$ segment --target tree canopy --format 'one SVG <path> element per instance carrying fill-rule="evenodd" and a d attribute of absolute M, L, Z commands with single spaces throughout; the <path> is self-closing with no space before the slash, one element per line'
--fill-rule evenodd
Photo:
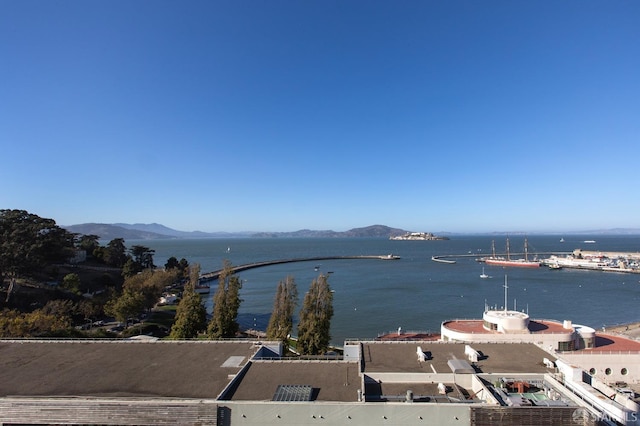
<path fill-rule="evenodd" d="M 85 250 L 88 255 L 92 255 L 96 249 L 100 247 L 99 241 L 100 237 L 97 235 L 91 234 L 89 235 L 79 235 L 77 238 L 77 245 L 79 249 Z"/>
<path fill-rule="evenodd" d="M 104 249 L 103 255 L 103 259 L 106 264 L 117 267 L 123 267 L 127 259 L 126 249 L 125 242 L 123 238 L 116 238 L 111 240 Z"/>
<path fill-rule="evenodd" d="M 153 263 L 153 258 L 154 250 L 142 245 L 133 245 L 129 250 L 130 254 L 127 258 L 123 266 L 123 276 L 129 277 L 139 273 L 147 269 L 152 269 L 156 266 Z"/>
<path fill-rule="evenodd" d="M 200 295 L 194 290 L 199 281 L 200 265 L 196 263 L 189 267 L 190 280 L 185 284 L 182 297 L 177 307 L 175 319 L 174 323 L 171 328 L 170 338 L 175 339 L 184 339 L 197 337 L 199 333 L 205 329 L 207 325 L 206 320 L 206 309 L 203 304 Z"/>
<path fill-rule="evenodd" d="M 26 313 L 22 313 L 15 310 L 5 310 L 0 313 L 0 338 L 15 337 L 42 337 L 50 334 L 68 329 L 70 326 L 70 318 L 66 315 L 62 315 L 59 313 L 50 313 L 43 309 L 39 309 L 32 312 Z"/>
<path fill-rule="evenodd" d="M 23 210 L 12 210 L 2 209 L 0 213 L 0 273 L 3 277 L 10 274 L 15 275 L 28 274 L 40 269 L 48 263 L 63 262 L 72 255 L 74 248 L 74 241 L 73 234 L 57 226 L 54 220 L 43 218 Z"/>
<path fill-rule="evenodd" d="M 313 280 L 309 290 L 305 295 L 298 325 L 298 343 L 297 348 L 300 353 L 306 355 L 316 355 L 324 353 L 329 347 L 330 341 L 330 324 L 333 313 L 333 295 L 330 289 L 326 276 L 321 274 L 317 279 Z"/>
<path fill-rule="evenodd" d="M 291 276 L 287 276 L 284 281 L 280 281 L 277 287 L 273 310 L 269 322 L 266 333 L 268 339 L 279 340 L 288 346 L 288 339 L 293 327 L 293 318 L 295 307 L 297 303 L 298 293 L 294 278 Z"/>
<path fill-rule="evenodd" d="M 146 270 L 138 274 L 134 275 L 125 279 L 123 286 L 123 290 L 121 294 L 111 299 L 105 306 L 105 313 L 114 316 L 119 322 L 124 322 L 131 317 L 135 317 L 154 306 L 162 294 L 163 289 L 176 281 L 178 273 L 175 271 L 162 271 Z"/>
<path fill-rule="evenodd" d="M 207 331 L 210 338 L 231 338 L 235 337 L 240 328 L 237 319 L 238 312 L 241 301 L 239 296 L 239 292 L 242 286 L 240 279 L 233 273 L 233 268 L 230 262 L 225 260 L 223 269 L 220 274 L 218 283 L 218 287 L 213 298 L 214 306 L 212 319 L 209 323 Z"/>

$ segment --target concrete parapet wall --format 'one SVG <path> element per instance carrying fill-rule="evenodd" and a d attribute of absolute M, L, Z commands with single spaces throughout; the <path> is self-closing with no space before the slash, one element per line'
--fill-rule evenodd
<path fill-rule="evenodd" d="M 391 373 L 367 372 L 366 375 L 372 379 L 384 383 L 432 383 L 447 382 L 452 383 L 457 376 L 452 373 Z"/>
<path fill-rule="evenodd" d="M 217 425 L 218 402 L 213 400 L 136 399 L 116 398 L 112 399 L 92 398 L 1 398 L 0 403 L 0 422 L 8 424 L 48 424 L 69 425 L 74 424 L 98 425 L 153 425 L 202 424 Z"/>
<path fill-rule="evenodd" d="M 630 383 L 640 383 L 640 356 L 637 352 L 593 353 L 586 351 L 581 351 L 577 353 L 571 352 L 565 352 L 558 355 L 563 359 L 570 363 L 578 366 L 587 372 L 603 381 L 610 383 L 618 381 L 622 381 Z"/>
<path fill-rule="evenodd" d="M 456 425 L 457 426 L 470 424 L 470 410 L 469 405 L 454 404 L 437 404 L 406 402 L 366 403 L 357 404 L 331 403 L 316 404 L 312 403 L 300 403 L 250 402 L 246 403 L 235 402 L 224 407 L 231 412 L 231 425 L 267 425 L 271 424 L 304 426 L 309 425 L 338 425 L 353 424 L 373 426 L 380 425 L 436 424 L 442 426 Z"/>

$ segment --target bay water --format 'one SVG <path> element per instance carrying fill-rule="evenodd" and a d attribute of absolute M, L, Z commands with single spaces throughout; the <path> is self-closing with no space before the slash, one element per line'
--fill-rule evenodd
<path fill-rule="evenodd" d="M 395 241 L 379 238 L 259 238 L 146 240 L 126 241 L 127 246 L 138 244 L 155 250 L 154 263 L 161 267 L 170 256 L 200 264 L 203 273 L 221 269 L 225 259 L 235 266 L 281 259 L 393 254 L 400 256 L 400 260 L 358 259 L 343 259 L 286 263 L 252 269 L 236 273 L 243 283 L 238 321 L 242 327 L 265 330 L 273 305 L 277 284 L 288 276 L 294 276 L 300 295 L 298 309 L 312 281 L 320 274 L 328 274 L 328 282 L 334 293 L 334 315 L 331 325 L 332 342 L 340 346 L 346 338 L 374 338 L 379 334 L 396 330 L 439 332 L 441 321 L 457 318 L 481 318 L 486 305 L 503 308 L 505 276 L 508 284 L 508 308 L 528 312 L 532 319 L 571 320 L 575 323 L 600 329 L 607 326 L 640 320 L 640 274 L 617 273 L 569 269 L 553 270 L 543 267 L 533 269 L 490 266 L 476 261 L 479 257 L 490 255 L 492 239 L 498 252 L 504 252 L 505 236 L 454 236 L 444 241 Z M 569 235 L 561 243 L 559 235 L 528 235 L 529 255 L 544 258 L 550 253 L 567 253 L 579 248 L 586 250 L 638 252 L 640 248 L 640 236 Z M 510 239 L 511 253 L 522 252 L 525 238 L 513 235 Z M 455 264 L 438 263 L 431 260 L 432 256 L 454 256 Z M 210 295 L 202 295 L 209 312 L 217 282 L 213 281 Z M 490 279 L 480 278 L 483 266 Z"/>

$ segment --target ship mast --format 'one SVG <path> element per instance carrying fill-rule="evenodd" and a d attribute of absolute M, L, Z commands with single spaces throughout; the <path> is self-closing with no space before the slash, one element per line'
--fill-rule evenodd
<path fill-rule="evenodd" d="M 506 248 L 507 260 L 510 260 L 510 251 L 509 240 L 507 237 L 506 242 Z"/>
<path fill-rule="evenodd" d="M 505 275 L 504 286 L 503 286 L 505 290 L 504 291 L 504 310 L 506 313 L 507 309 L 507 305 L 508 289 L 507 279 L 507 275 Z"/>
<path fill-rule="evenodd" d="M 528 262 L 528 243 L 526 238 L 525 237 L 524 244 L 524 251 L 525 261 Z"/>

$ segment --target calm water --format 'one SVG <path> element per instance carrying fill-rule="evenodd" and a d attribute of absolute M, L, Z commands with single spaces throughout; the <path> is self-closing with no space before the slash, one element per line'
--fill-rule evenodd
<path fill-rule="evenodd" d="M 485 265 L 485 272 L 493 278 L 480 279 L 483 264 L 475 262 L 475 256 L 490 255 L 491 240 L 495 239 L 497 252 L 504 252 L 504 237 L 476 236 L 457 236 L 447 241 L 392 241 L 385 239 L 225 239 L 127 241 L 127 245 L 140 244 L 155 249 L 154 262 L 161 267 L 170 256 L 185 258 L 191 263 L 201 263 L 203 272 L 221 269 L 224 258 L 237 265 L 261 261 L 304 257 L 395 254 L 401 256 L 401 260 L 336 260 L 282 264 L 245 271 L 237 275 L 244 281 L 238 322 L 244 327 L 266 328 L 278 282 L 289 275 L 295 278 L 301 298 L 317 274 L 330 272 L 329 283 L 334 292 L 334 316 L 332 322 L 332 341 L 340 345 L 346 337 L 373 338 L 380 333 L 398 329 L 439 331 L 442 320 L 456 318 L 481 318 L 485 304 L 504 306 L 504 276 L 508 275 L 509 309 L 527 310 L 532 318 L 570 319 L 575 323 L 596 327 L 640 320 L 640 275 L 565 269 L 561 270 L 504 268 Z M 565 242 L 560 244 L 560 236 L 529 236 L 529 253 L 569 252 L 574 249 L 636 252 L 640 250 L 640 236 L 565 236 Z M 457 264 L 441 264 L 430 260 L 433 255 L 463 255 L 473 256 L 457 258 Z M 511 252 L 522 252 L 524 238 L 510 237 Z M 213 291 L 207 298 L 207 308 L 211 310 Z M 583 240 L 596 240 L 596 244 L 584 244 Z"/>

